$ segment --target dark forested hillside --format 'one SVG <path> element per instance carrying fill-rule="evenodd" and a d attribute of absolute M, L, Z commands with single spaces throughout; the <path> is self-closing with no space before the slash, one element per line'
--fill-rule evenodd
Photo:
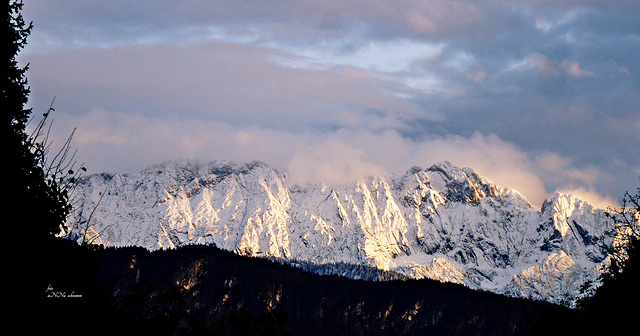
<path fill-rule="evenodd" d="M 470 290 L 462 286 L 425 280 L 405 280 L 370 282 L 349 279 L 333 275 L 315 275 L 293 267 L 262 259 L 242 257 L 210 246 L 189 246 L 177 250 L 149 252 L 142 248 L 90 249 L 63 242 L 55 253 L 64 254 L 64 258 L 47 257 L 53 261 L 41 271 L 40 290 L 34 302 L 38 308 L 24 311 L 13 320 L 15 331 L 27 333 L 37 326 L 48 325 L 48 330 L 98 334 L 154 333 L 162 335 L 185 334 L 240 335 L 504 335 L 554 334 L 570 328 L 576 312 L 563 307 Z"/>

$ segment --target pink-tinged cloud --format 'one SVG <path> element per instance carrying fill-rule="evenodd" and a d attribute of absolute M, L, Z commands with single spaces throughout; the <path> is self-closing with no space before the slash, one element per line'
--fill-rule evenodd
<path fill-rule="evenodd" d="M 377 132 L 365 129 L 324 132 L 297 132 L 255 127 L 238 127 L 222 122 L 207 120 L 165 120 L 99 109 L 94 109 L 90 113 L 79 115 L 58 114 L 53 136 L 54 144 L 62 144 L 70 130 L 60 125 L 74 125 L 78 128 L 72 144 L 78 149 L 77 162 L 88 163 L 89 173 L 108 172 L 129 172 L 141 170 L 154 163 L 175 159 L 226 160 L 239 162 L 262 161 L 286 174 L 291 184 L 303 185 L 314 183 L 338 184 L 355 182 L 359 179 L 377 175 L 402 174 L 413 166 L 427 167 L 445 159 L 460 167 L 470 167 L 499 185 L 515 188 L 538 207 L 555 189 L 575 191 L 587 200 L 603 206 L 613 204 L 609 196 L 598 193 L 588 184 L 598 177 L 599 173 L 581 171 L 570 166 L 565 158 L 553 153 L 532 157 L 494 135 L 475 134 L 468 138 L 457 136 L 441 137 L 435 136 L 419 141 L 407 138 L 394 131 Z"/>

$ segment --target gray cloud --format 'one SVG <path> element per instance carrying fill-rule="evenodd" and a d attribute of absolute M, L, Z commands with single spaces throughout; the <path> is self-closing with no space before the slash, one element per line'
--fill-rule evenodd
<path fill-rule="evenodd" d="M 169 125 L 216 125 L 215 130 L 226 130 L 246 143 L 257 133 L 263 144 L 273 135 L 272 144 L 302 143 L 309 153 L 287 148 L 281 155 L 256 144 L 262 151 L 227 143 L 239 159 L 275 159 L 283 169 L 298 167 L 314 158 L 327 158 L 328 153 L 346 152 L 353 161 L 341 159 L 351 171 L 369 171 L 374 167 L 391 169 L 376 151 L 388 141 L 408 150 L 395 151 L 427 162 L 429 157 L 457 157 L 490 173 L 501 156 L 485 153 L 505 153 L 522 159 L 503 163 L 519 178 L 507 179 L 505 174 L 492 173 L 501 181 L 519 184 L 536 195 L 557 189 L 578 190 L 593 196 L 616 198 L 637 184 L 640 161 L 637 145 L 640 141 L 640 20 L 640 4 L 636 1 L 493 1 L 298 1 L 294 2 L 224 1 L 205 3 L 198 1 L 33 1 L 25 4 L 25 15 L 36 27 L 21 60 L 30 63 L 31 105 L 43 111 L 56 95 L 56 109 L 94 127 L 90 121 L 101 108 L 109 116 L 122 114 L 112 128 L 94 136 L 101 139 L 105 152 L 129 161 L 117 151 L 128 146 L 140 146 L 140 162 L 162 157 L 143 153 L 164 152 L 138 136 L 125 145 L 116 141 L 131 132 L 124 116 L 131 115 L 134 125 L 142 120 L 157 127 L 141 134 L 174 136 Z M 196 149 L 200 141 L 181 128 L 176 132 Z M 413 162 L 389 150 L 380 152 L 402 164 Z M 378 145 L 373 147 L 353 137 L 338 136 L 346 132 L 360 135 Z M 186 146 L 166 143 L 167 153 L 180 153 Z M 113 168 L 135 166 L 128 162 L 109 160 Z M 205 129 L 197 128 L 201 140 L 210 138 Z M 322 172 L 310 170 L 303 180 Z M 530 186 L 524 186 L 522 179 L 532 179 Z M 97 154 L 102 147 L 92 145 Z"/>

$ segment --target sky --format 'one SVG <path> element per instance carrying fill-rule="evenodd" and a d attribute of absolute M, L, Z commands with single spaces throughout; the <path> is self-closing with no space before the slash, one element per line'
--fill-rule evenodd
<path fill-rule="evenodd" d="M 491 0 L 469 1 L 431 0 L 226 1 L 112 0 L 24 0 L 23 17 L 35 26 L 18 60 L 30 66 L 27 75 L 31 90 L 29 105 L 37 117 L 53 103 L 52 146 L 61 145 L 75 127 L 72 145 L 77 150 L 76 159 L 92 173 L 137 172 L 149 166 L 173 159 L 224 160 L 239 162 L 262 161 L 286 174 L 292 184 L 347 183 L 372 174 L 402 174 L 414 166 L 427 167 L 444 160 L 461 167 L 469 167 L 501 186 L 515 188 L 537 207 L 556 191 L 575 194 L 597 206 L 618 205 L 625 191 L 635 192 L 640 180 L 640 1 L 583 0 Z"/>

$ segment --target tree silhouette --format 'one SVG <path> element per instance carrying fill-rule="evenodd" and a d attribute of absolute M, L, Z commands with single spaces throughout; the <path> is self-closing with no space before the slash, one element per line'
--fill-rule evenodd
<path fill-rule="evenodd" d="M 4 63 L 0 77 L 2 92 L 0 96 L 0 105 L 3 109 L 0 133 L 0 147 L 1 151 L 0 174 L 4 181 L 4 192 L 10 196 L 3 205 L 8 213 L 14 214 L 14 228 L 27 233 L 31 242 L 44 243 L 65 228 L 65 220 L 71 208 L 68 199 L 68 188 L 77 173 L 73 169 L 75 163 L 70 152 L 71 135 L 68 140 L 51 160 L 47 161 L 51 143 L 49 139 L 50 126 L 47 121 L 52 108 L 45 112 L 32 133 L 27 133 L 27 127 L 31 120 L 32 109 L 25 107 L 30 91 L 26 76 L 29 65 L 20 67 L 16 59 L 17 54 L 26 44 L 26 40 L 33 27 L 32 23 L 27 24 L 20 12 L 23 5 L 22 1 L 6 1 L 3 9 L 2 46 L 2 58 Z"/>
<path fill-rule="evenodd" d="M 640 301 L 640 188 L 639 186 L 636 194 L 625 193 L 621 209 L 608 208 L 607 216 L 615 222 L 613 227 L 601 240 L 601 247 L 608 251 L 610 255 L 610 265 L 599 277 L 600 285 L 597 289 L 591 290 L 590 295 L 580 301 L 579 306 L 583 313 L 582 325 L 589 334 L 623 334 L 635 329 L 636 319 L 638 314 Z M 586 284 L 584 288 L 587 292 L 591 284 Z"/>
<path fill-rule="evenodd" d="M 30 91 L 26 76 L 29 65 L 19 66 L 16 56 L 26 46 L 26 40 L 33 27 L 33 23 L 27 23 L 21 14 L 23 3 L 19 0 L 10 0 L 3 3 L 0 33 L 1 45 L 0 51 L 3 64 L 0 68 L 0 104 L 2 111 L 0 126 L 0 173 L 3 197 L 2 205 L 5 258 L 4 262 L 7 281 L 5 288 L 11 309 L 9 319 L 18 334 L 32 326 L 34 317 L 39 316 L 41 322 L 46 315 L 55 318 L 67 308 L 86 301 L 79 300 L 58 303 L 47 298 L 46 292 L 51 284 L 56 291 L 67 290 L 72 291 L 79 290 L 83 281 L 78 272 L 72 274 L 70 270 L 83 269 L 81 257 L 69 253 L 55 236 L 65 229 L 65 220 L 71 208 L 67 191 L 74 185 L 74 181 L 85 169 L 74 170 L 74 156 L 70 149 L 71 135 L 58 151 L 49 156 L 52 142 L 49 138 L 51 123 L 48 119 L 52 106 L 43 114 L 40 121 L 30 125 L 33 120 L 31 108 L 26 108 Z"/>
<path fill-rule="evenodd" d="M 22 7 L 22 3 L 17 1 L 10 1 L 4 4 L 3 15 L 3 20 L 5 24 L 2 28 L 2 57 L 4 64 L 2 68 L 1 84 L 2 86 L 2 105 L 4 110 L 2 128 L 2 137 L 17 136 L 20 141 L 24 142 L 26 136 L 24 129 L 32 110 L 24 108 L 30 91 L 27 85 L 27 81 L 25 76 L 28 66 L 20 68 L 15 58 L 16 54 L 26 45 L 26 39 L 32 28 L 32 24 L 27 25 L 22 17 L 20 11 Z M 4 140 L 8 140 L 3 138 L 3 146 L 5 145 Z"/>

